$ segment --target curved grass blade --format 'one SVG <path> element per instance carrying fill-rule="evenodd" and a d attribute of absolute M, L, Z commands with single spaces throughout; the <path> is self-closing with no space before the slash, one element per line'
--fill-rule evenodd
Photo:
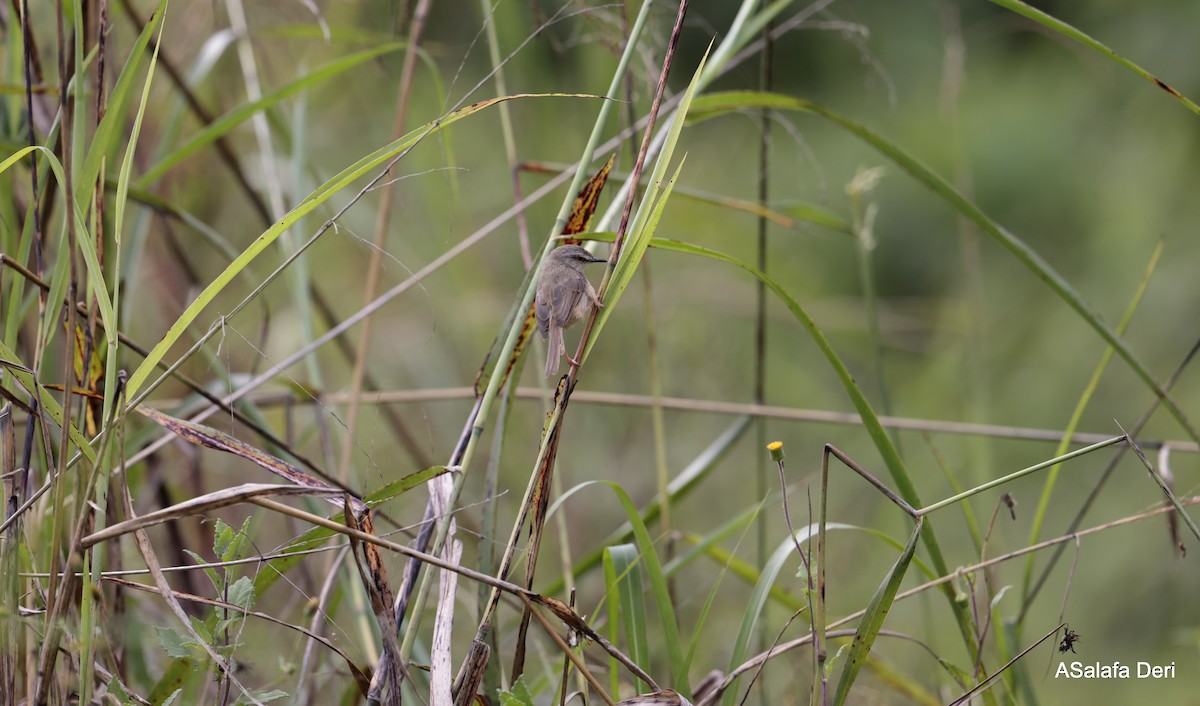
<path fill-rule="evenodd" d="M 651 594 L 654 599 L 666 644 L 666 651 L 671 670 L 672 686 L 681 692 L 690 695 L 685 659 L 676 615 L 669 591 L 665 574 L 652 539 L 635 504 L 621 486 L 612 481 L 598 480 L 580 484 L 575 490 L 597 484 L 609 487 L 614 493 L 621 504 L 631 524 L 636 545 L 640 554 L 640 559 L 650 583 Z"/>
<path fill-rule="evenodd" d="M 619 624 L 625 631 L 629 659 L 640 665 L 649 665 L 651 657 L 648 644 L 646 611 L 638 548 L 630 543 L 604 548 L 604 568 L 608 617 L 610 624 L 610 640 L 616 645 L 616 629 Z M 610 658 L 614 666 L 610 671 L 614 681 L 620 675 L 614 658 Z M 637 689 L 640 693 L 649 687 L 639 680 Z M 612 693 L 618 693 L 619 683 L 612 683 Z"/>
<path fill-rule="evenodd" d="M 84 258 L 89 275 L 87 279 L 88 288 L 97 301 L 100 316 L 106 330 L 116 330 L 112 303 L 105 288 L 102 269 L 98 261 L 94 244 L 90 238 L 77 238 L 80 251 Z M 46 158 L 51 171 L 58 182 L 62 193 L 66 193 L 66 181 L 62 165 L 51 151 L 41 146 L 31 146 L 23 148 L 10 156 L 0 163 L 0 173 L 4 172 L 27 155 L 39 150 Z M 75 220 L 77 232 L 82 233 L 90 232 L 86 227 L 76 204 L 70 204 L 67 209 Z"/>
<path fill-rule="evenodd" d="M 863 665 L 889 611 L 915 552 L 916 544 L 921 534 L 924 518 L 918 518 L 907 546 L 879 588 L 870 600 L 851 644 L 836 690 L 833 702 L 834 706 L 841 706 L 845 703 L 850 689 Z"/>
<path fill-rule="evenodd" d="M 993 2 L 1044 26 L 1061 35 L 1099 52 L 1139 76 L 1150 81 L 1173 97 L 1194 113 L 1200 116 L 1200 106 L 1137 64 L 1118 54 L 1109 47 L 1073 26 L 1019 0 L 990 0 Z"/>
<path fill-rule="evenodd" d="M 654 204 L 645 222 L 625 248 L 615 269 L 612 281 L 605 298 L 605 305 L 598 314 L 583 356 L 585 362 L 598 338 L 600 332 L 622 294 L 632 280 L 652 238 L 683 165 L 682 159 L 675 172 L 665 186 L 661 190 L 661 195 Z M 658 185 L 656 181 L 648 194 L 658 191 Z"/>
<path fill-rule="evenodd" d="M 380 46 L 354 53 L 323 65 L 263 96 L 259 100 L 243 104 L 222 116 L 194 135 L 180 147 L 147 169 L 136 181 L 137 187 L 142 188 L 155 182 L 189 156 L 209 145 L 257 113 L 268 109 L 285 99 L 306 89 L 383 55 L 401 50 L 407 45 L 403 42 L 391 42 Z"/>
<path fill-rule="evenodd" d="M 584 94 L 517 94 L 481 101 L 451 113 L 420 128 L 362 158 L 323 184 L 261 235 L 211 282 L 177 319 L 130 377 L 125 394 L 132 399 L 160 360 L 198 316 L 237 274 L 249 264 L 291 226 L 351 183 L 422 140 L 471 115 L 501 102 L 518 98 L 549 97 L 591 97 Z"/>
<path fill-rule="evenodd" d="M 92 189 L 86 185 L 95 184 L 108 152 L 126 121 L 125 107 L 129 99 L 133 81 L 146 52 L 150 38 L 161 23 L 168 0 L 161 0 L 130 50 L 129 57 L 109 95 L 106 113 L 98 125 L 90 143 L 82 168 L 75 173 L 77 201 L 82 199 L 84 203 L 91 198 Z"/>
<path fill-rule="evenodd" d="M 806 542 L 815 529 L 815 524 L 797 529 L 794 542 L 789 536 L 782 541 L 766 562 L 748 600 L 730 658 L 729 667 L 730 673 L 745 661 L 745 655 L 776 578 L 789 558 L 795 558 L 795 542 Z M 724 691 L 723 702 L 727 706 L 732 706 L 737 696 L 737 689 L 732 686 Z"/>
<path fill-rule="evenodd" d="M 727 255 L 695 245 L 663 239 L 657 239 L 650 244 L 655 247 L 704 256 L 736 265 L 762 281 L 788 308 L 810 335 L 834 371 L 859 415 L 878 452 L 886 465 L 900 495 L 913 507 L 923 506 L 905 466 L 889 436 L 847 368 L 809 315 L 777 282 L 747 263 Z M 969 649 L 975 644 L 973 619 L 964 606 L 955 601 L 953 589 L 947 584 L 941 588 L 953 611 L 961 634 Z M 932 526 L 921 534 L 935 572 L 939 575 L 947 575 L 949 571 Z"/>
<path fill-rule="evenodd" d="M 715 470 L 720 462 L 750 426 L 751 416 L 742 416 L 733 421 L 727 429 L 695 458 L 668 485 L 668 496 L 673 504 L 685 497 Z M 578 578 L 601 562 L 603 550 L 598 550 L 576 562 L 572 570 L 573 577 Z M 631 523 L 627 522 L 616 530 L 604 541 L 604 545 L 627 541 L 632 535 Z M 639 515 L 643 524 L 652 522 L 659 516 L 663 505 L 655 500 Z M 561 504 L 587 483 L 568 489 L 551 506 L 547 515 L 552 516 Z M 553 595 L 561 593 L 565 584 L 565 580 L 558 580 L 545 590 L 544 594 Z"/>
<path fill-rule="evenodd" d="M 1064 277 L 1027 244 L 988 216 L 976 205 L 961 194 L 948 182 L 900 147 L 860 124 L 813 102 L 780 94 L 748 91 L 713 94 L 696 98 L 690 114 L 696 120 L 713 117 L 722 113 L 749 108 L 774 108 L 811 112 L 831 121 L 875 148 L 965 216 L 1011 253 L 1039 279 L 1045 283 L 1108 343 L 1112 346 L 1134 372 L 1163 402 L 1190 437 L 1200 444 L 1200 437 L 1183 411 L 1158 383 L 1138 357 Z"/>
<path fill-rule="evenodd" d="M 1060 456 L 1066 453 L 1070 445 L 1069 440 L 1076 430 L 1101 380 L 1113 353 L 1112 347 L 1108 346 L 1102 354 L 1073 411 L 1054 455 Z M 1049 511 L 1051 499 L 1061 467 L 1057 465 L 1050 468 L 1045 478 L 1041 494 L 1030 525 L 1029 544 L 1035 544 L 1041 540 L 1041 530 Z M 1132 319 L 1148 286 L 1164 248 L 1164 242 L 1160 241 L 1156 247 L 1130 302 L 1115 329 L 1119 335 L 1123 335 Z M 1032 586 L 1035 558 L 1032 554 L 1026 559 L 1022 584 L 1022 598 L 1027 597 Z"/>

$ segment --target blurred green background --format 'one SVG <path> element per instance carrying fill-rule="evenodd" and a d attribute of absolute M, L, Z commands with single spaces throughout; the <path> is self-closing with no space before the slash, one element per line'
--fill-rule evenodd
<path fill-rule="evenodd" d="M 1200 118 L 1163 91 L 1103 56 L 986 2 L 850 0 L 832 3 L 774 45 L 774 89 L 847 114 L 912 153 L 1051 263 L 1113 325 L 1119 320 L 1160 241 L 1165 250 L 1125 339 L 1160 380 L 1166 380 L 1196 341 L 1200 208 L 1195 177 Z M 868 204 L 875 211 L 873 266 L 882 340 L 883 378 L 876 367 L 854 238 L 814 225 L 769 228 L 768 272 L 810 312 L 879 412 L 921 419 L 1063 430 L 1105 346 L 1097 334 L 1009 253 L 870 147 L 813 114 L 770 114 L 770 207 L 817 206 L 850 222 Z M 1196 558 L 1176 556 L 1161 517 L 1086 537 L 1060 561 L 1026 620 L 1025 645 L 1066 619 L 1082 637 L 1076 658 L 1086 663 L 1177 663 L 1175 680 L 1069 681 L 1052 676 L 1060 658 L 1048 643 L 1022 662 L 1041 703 L 1198 703 L 1200 643 Z M 378 312 L 366 368 L 385 391 L 469 387 L 519 288 L 524 271 L 514 219 Z M 514 204 L 497 111 L 491 108 L 418 145 L 399 165 L 380 291 L 398 284 Z M 752 402 L 756 289 L 753 278 L 727 264 L 651 250 L 652 305 L 664 397 Z M 289 206 L 354 160 L 388 142 L 404 53 L 397 50 L 284 102 L 270 113 L 276 164 Z M 493 9 L 509 92 L 604 92 L 616 62 L 621 29 L 611 4 L 506 0 Z M 758 440 L 784 440 L 797 525 L 808 517 L 802 484 L 815 482 L 823 443 L 834 443 L 886 481 L 886 472 L 862 428 L 769 418 L 743 437 L 707 480 L 674 509 L 674 530 L 703 534 L 762 499 L 759 471 L 770 463 Z M 264 91 L 355 50 L 402 38 L 403 3 L 317 2 L 335 38 L 324 42 L 303 4 L 251 2 L 245 8 Z M 1037 7 L 1085 31 L 1193 98 L 1200 96 L 1200 2 L 1040 2 Z M 577 402 L 571 406 L 557 468 L 565 489 L 594 478 L 618 482 L 642 505 L 655 498 L 655 460 L 650 410 Z M 495 95 L 478 3 L 435 2 L 407 123 L 413 129 L 456 106 Z M 153 219 L 139 268 L 126 274 L 130 336 L 153 343 L 197 292 L 167 244 L 173 238 L 203 286 L 227 261 L 190 230 Z M 907 431 L 895 435 L 926 504 L 955 493 L 934 453 L 969 487 L 1054 456 L 1054 443 Z M 214 367 L 239 375 L 263 369 L 303 346 L 305 311 L 283 279 L 240 315 L 186 369 L 198 379 L 215 381 Z M 756 201 L 761 113 L 747 110 L 684 130 L 682 188 Z M 854 411 L 832 371 L 786 307 L 771 299 L 767 314 L 766 404 L 802 409 Z M 152 190 L 198 216 L 240 252 L 265 228 L 211 149 L 189 158 Z M 305 256 L 313 281 L 343 319 L 361 307 L 379 195 L 367 194 Z M 645 289 L 634 281 L 581 374 L 580 390 L 650 394 Z M 595 99 L 552 98 L 510 102 L 520 161 L 570 163 L 578 157 L 598 108 Z M 674 195 L 657 234 L 756 261 L 757 223 L 752 215 Z M 831 535 L 828 598 L 831 619 L 863 607 L 893 560 L 896 551 L 860 532 Z M 420 466 L 370 404 L 359 414 L 351 483 L 370 490 Z M 1114 436 L 1141 416 L 1154 395 L 1115 357 L 1080 423 L 1080 430 Z M 501 470 L 500 527 L 507 528 L 536 454 L 543 407 L 529 398 L 514 406 Z M 172 3 L 162 50 L 185 73 L 230 25 L 223 9 L 212 3 Z M 911 522 L 856 476 L 834 464 L 830 520 L 873 527 L 903 541 Z M 944 600 L 933 594 L 896 604 L 885 627 L 914 634 L 964 670 L 971 667 Z M 463 398 L 395 404 L 429 459 L 446 461 L 471 406 Z M 1162 498 L 1135 458 L 1127 453 L 1084 523 L 1085 527 L 1145 511 Z M 725 668 L 750 586 L 725 577 L 691 676 Z M 575 558 L 592 551 L 625 517 L 609 491 L 592 485 L 564 505 Z M 694 1 L 669 86 L 682 91 L 709 42 L 729 28 L 736 2 Z M 731 424 L 732 415 L 666 411 L 667 465 L 676 474 Z M 1113 452 L 1107 449 L 1064 466 L 1041 538 L 1061 535 Z M 1016 521 L 1000 511 L 987 551 L 990 557 L 1025 546 L 1045 475 L 1037 474 L 1005 487 L 1017 501 Z M 302 445 L 327 462 L 344 442 L 344 408 L 331 402 L 290 412 Z M 223 52 L 195 92 L 218 115 L 247 101 L 241 69 L 233 49 Z M 331 395 L 349 388 L 351 366 L 330 347 L 289 369 L 290 380 Z M 675 9 L 665 3 L 653 14 L 651 46 L 635 64 L 635 108 L 645 114 Z M 877 656 L 931 690 L 946 682 L 933 658 L 909 643 L 881 639 Z M 807 685 L 808 658 L 799 652 L 772 663 L 763 674 L 773 703 L 800 703 Z M 135 173 L 147 166 L 179 96 L 161 74 L 156 79 Z M 720 569 L 701 559 L 674 584 L 686 635 Z M 979 561 L 959 508 L 932 517 L 951 567 Z M 200 319 L 197 332 L 243 297 L 289 250 L 271 250 Z M 1004 617 L 1018 612 L 1024 558 L 997 567 L 991 590 L 1013 586 L 996 605 Z M 256 187 L 266 185 L 259 144 L 248 122 L 230 136 Z M 562 189 L 527 210 L 531 247 L 540 249 L 562 197 Z M 222 487 L 260 472 L 205 453 L 205 486 Z M 869 671 L 856 687 L 857 703 L 908 703 L 882 677 Z M 754 90 L 761 80 L 757 55 L 720 78 L 714 90 Z M 1169 457 L 1180 497 L 1195 492 L 1196 455 L 1178 450 Z M 479 526 L 482 473 L 467 479 L 460 522 L 469 530 Z M 1160 410 L 1140 435 L 1147 440 L 1187 440 L 1185 430 Z M 855 205 L 845 187 L 862 169 L 885 168 L 877 187 Z M 1175 400 L 1195 419 L 1200 392 L 1189 368 L 1174 389 Z M 581 612 L 594 615 L 604 584 L 596 571 L 580 580 Z M 561 577 L 555 536 L 550 535 L 535 590 Z M 772 506 L 764 515 L 770 550 L 787 537 L 782 513 Z M 306 239 L 351 196 L 348 192 L 293 232 Z M 425 501 L 413 494 L 387 511 L 415 522 Z M 757 565 L 754 531 L 724 547 Z M 1000 490 L 969 500 L 981 523 L 988 523 Z M 789 614 L 775 606 L 760 626 L 770 641 Z M 133 34 L 119 17 L 111 41 L 125 52 Z M 525 195 L 545 183 L 546 175 L 525 172 L 519 179 Z M 522 385 L 537 388 L 540 363 L 523 372 Z M 630 150 L 621 147 L 616 171 L 631 170 Z M 561 10 L 565 15 L 532 39 L 537 25 Z M 799 593 L 791 564 L 779 583 Z M 198 129 L 188 117 L 175 143 Z M 473 564 L 477 543 L 467 537 L 467 565 Z M 184 394 L 167 384 L 158 396 Z"/>

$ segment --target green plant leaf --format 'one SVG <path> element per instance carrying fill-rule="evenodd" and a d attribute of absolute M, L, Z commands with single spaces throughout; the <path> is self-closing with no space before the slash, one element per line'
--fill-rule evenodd
<path fill-rule="evenodd" d="M 1156 85 L 1181 103 L 1195 114 L 1200 115 L 1200 106 L 1137 64 L 1116 53 L 1114 50 L 1073 26 L 1019 0 L 990 0 L 994 3 L 1034 21 L 1061 35 L 1099 52 L 1129 70 Z"/>
<path fill-rule="evenodd" d="M 611 315 L 617 302 L 631 281 L 648 247 L 683 165 L 682 160 L 670 180 L 661 190 L 661 195 L 653 207 L 648 219 L 625 247 L 605 296 L 605 306 L 598 314 L 583 356 L 584 361 L 588 357 L 605 323 Z M 657 185 L 651 191 L 658 191 Z"/>
<path fill-rule="evenodd" d="M 845 703 L 851 687 L 863 665 L 890 609 L 910 563 L 923 528 L 924 518 L 918 518 L 908 544 L 869 602 L 851 644 L 842 673 L 837 686 L 833 702 L 834 706 L 841 706 Z"/>
<path fill-rule="evenodd" d="M 627 643 L 628 655 L 633 662 L 644 667 L 652 663 L 646 630 L 647 624 L 644 591 L 637 547 L 631 544 L 622 544 L 604 549 L 604 569 L 609 618 L 614 627 L 618 623 L 623 626 Z M 639 681 L 639 691 L 643 691 L 649 686 Z"/>
<path fill-rule="evenodd" d="M 621 486 L 611 481 L 590 481 L 576 486 L 575 491 L 597 484 L 606 486 L 613 491 L 625 512 L 630 523 L 643 567 L 650 582 L 650 591 L 658 611 L 672 677 L 672 686 L 683 694 L 688 687 L 685 660 L 677 619 L 664 572 L 652 539 L 633 501 Z"/>
<path fill-rule="evenodd" d="M 107 109 L 91 139 L 83 165 L 75 174 L 76 197 L 86 204 L 93 192 L 90 186 L 96 183 L 105 159 L 117 139 L 128 118 L 125 111 L 134 80 L 145 57 L 150 39 L 160 24 L 166 9 L 167 0 L 160 0 L 155 10 L 129 51 L 129 56 L 108 97 Z"/>
<path fill-rule="evenodd" d="M 147 169 L 136 181 L 136 185 L 143 189 L 156 182 L 185 159 L 222 137 L 257 113 L 269 109 L 283 100 L 304 90 L 381 56 L 401 50 L 407 45 L 403 42 L 390 42 L 340 58 L 317 68 L 301 77 L 265 94 L 258 100 L 241 105 L 215 120 L 193 136 L 181 146 Z"/>
<path fill-rule="evenodd" d="M 155 631 L 160 644 L 168 655 L 175 658 L 187 658 L 192 656 L 190 645 L 195 643 L 189 638 L 185 638 L 175 631 L 169 628 L 156 627 Z"/>
<path fill-rule="evenodd" d="M 227 601 L 232 604 L 249 611 L 254 603 L 254 590 L 252 580 L 247 576 L 242 576 L 233 583 L 229 588 Z"/>
<path fill-rule="evenodd" d="M 501 690 L 499 694 L 500 706 L 535 706 L 532 694 L 522 675 L 512 685 L 510 690 Z"/>

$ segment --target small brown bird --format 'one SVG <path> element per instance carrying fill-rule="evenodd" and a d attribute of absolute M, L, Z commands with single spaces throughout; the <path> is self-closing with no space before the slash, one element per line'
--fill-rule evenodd
<path fill-rule="evenodd" d="M 602 307 L 594 289 L 583 273 L 583 269 L 589 264 L 607 261 L 603 258 L 595 257 L 579 245 L 564 245 L 551 251 L 542 266 L 537 287 L 535 311 L 539 332 L 543 340 L 548 340 L 545 376 L 549 378 L 557 374 L 560 366 L 560 358 L 566 353 L 562 331 L 576 323 L 587 315 L 593 306 Z M 567 356 L 572 363 L 578 365 L 576 361 Z"/>

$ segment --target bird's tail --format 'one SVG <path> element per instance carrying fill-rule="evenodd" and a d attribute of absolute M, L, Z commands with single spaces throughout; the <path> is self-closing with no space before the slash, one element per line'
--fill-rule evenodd
<path fill-rule="evenodd" d="M 561 358 L 566 349 L 563 340 L 563 328 L 550 324 L 548 333 L 547 356 L 545 370 L 545 377 L 549 378 L 558 374 L 560 367 Z"/>

